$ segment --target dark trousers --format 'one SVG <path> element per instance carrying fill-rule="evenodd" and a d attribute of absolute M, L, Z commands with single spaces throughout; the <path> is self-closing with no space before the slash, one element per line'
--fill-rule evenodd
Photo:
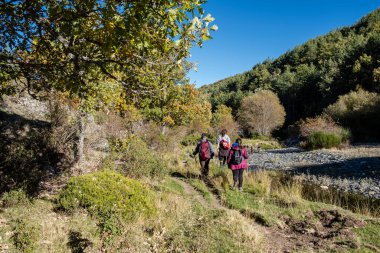
<path fill-rule="evenodd" d="M 219 156 L 220 164 L 220 166 L 222 166 L 226 165 L 227 160 L 227 156 Z"/>
<path fill-rule="evenodd" d="M 243 179 L 243 175 L 244 169 L 239 169 L 231 171 L 233 172 L 233 177 L 234 185 L 235 187 L 238 181 L 238 187 L 240 188 L 242 187 Z"/>
<path fill-rule="evenodd" d="M 200 160 L 201 170 L 201 174 L 204 176 L 208 176 L 209 172 L 209 167 L 210 159 L 208 159 L 204 161 Z"/>

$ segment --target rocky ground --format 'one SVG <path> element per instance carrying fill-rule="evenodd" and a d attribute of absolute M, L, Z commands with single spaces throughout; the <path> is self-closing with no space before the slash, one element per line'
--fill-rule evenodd
<path fill-rule="evenodd" d="M 319 185 L 322 187 L 336 187 L 337 189 L 349 192 L 360 193 L 370 197 L 380 199 L 380 145 L 371 144 L 369 145 L 358 145 L 342 150 L 328 150 L 306 151 L 296 148 L 289 148 L 256 152 L 251 153 L 249 161 L 251 170 L 260 169 L 285 170 L 302 176 L 305 180 Z"/>

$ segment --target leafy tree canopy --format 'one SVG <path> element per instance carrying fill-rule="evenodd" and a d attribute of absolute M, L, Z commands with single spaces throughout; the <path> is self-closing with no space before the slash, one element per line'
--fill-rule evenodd
<path fill-rule="evenodd" d="M 202 46 L 203 41 L 210 39 L 210 30 L 217 30 L 216 26 L 208 25 L 215 19 L 210 15 L 205 15 L 202 6 L 206 0 L 130 0 L 126 1 L 106 0 L 37 0 L 33 1 L 21 0 L 4 0 L 0 5 L 0 82 L 0 94 L 11 94 L 25 87 L 34 95 L 50 90 L 67 91 L 73 96 L 83 100 L 91 100 L 91 97 L 97 96 L 104 83 L 115 83 L 121 86 L 125 92 L 124 97 L 137 104 L 143 96 L 159 96 L 159 92 L 177 83 L 191 66 L 186 60 L 193 43 Z"/>

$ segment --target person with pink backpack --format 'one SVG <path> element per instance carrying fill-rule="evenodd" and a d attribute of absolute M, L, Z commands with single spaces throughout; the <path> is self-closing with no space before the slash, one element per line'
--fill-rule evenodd
<path fill-rule="evenodd" d="M 227 161 L 227 162 L 233 174 L 233 186 L 234 190 L 238 186 L 239 191 L 242 192 L 243 177 L 243 173 L 245 169 L 248 169 L 248 164 L 247 159 L 249 158 L 247 149 L 242 146 L 242 141 L 239 137 L 234 144 L 233 143 L 229 153 Z"/>
<path fill-rule="evenodd" d="M 209 173 L 209 164 L 211 159 L 213 159 L 214 155 L 214 151 L 213 147 L 211 143 L 207 138 L 207 135 L 204 133 L 202 133 L 201 138 L 202 139 L 198 142 L 196 147 L 193 153 L 193 155 L 199 154 L 199 161 L 200 161 L 202 177 L 207 177 Z"/>

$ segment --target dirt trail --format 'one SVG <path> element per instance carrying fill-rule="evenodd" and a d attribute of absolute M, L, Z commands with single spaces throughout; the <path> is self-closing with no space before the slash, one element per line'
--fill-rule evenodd
<path fill-rule="evenodd" d="M 197 201 L 202 205 L 208 207 L 216 209 L 225 209 L 225 207 L 221 205 L 219 201 L 216 198 L 214 194 L 211 194 L 211 197 L 209 201 L 204 198 L 201 194 L 200 192 L 199 192 L 192 186 L 186 182 L 180 179 L 173 177 L 172 179 L 182 186 L 185 192 L 185 194 L 189 196 Z"/>

